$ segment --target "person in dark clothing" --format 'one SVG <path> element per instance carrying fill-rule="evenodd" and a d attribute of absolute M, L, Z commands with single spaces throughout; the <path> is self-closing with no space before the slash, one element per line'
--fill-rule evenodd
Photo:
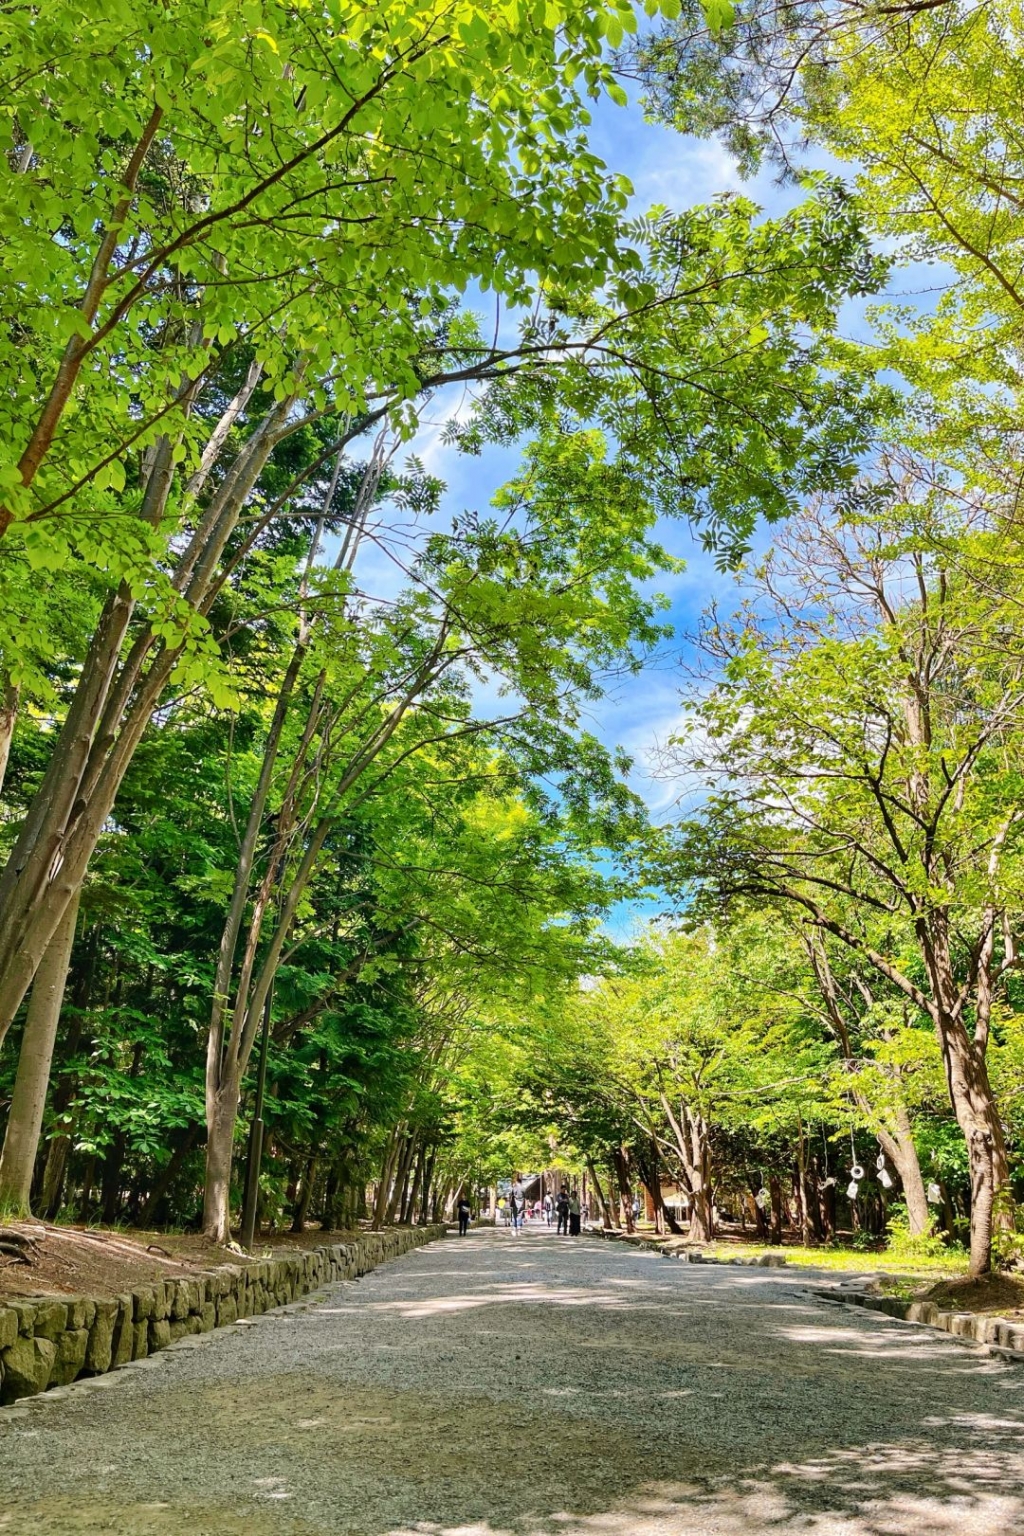
<path fill-rule="evenodd" d="M 569 1235 L 581 1235 L 581 1207 L 578 1195 L 574 1192 L 569 1198 L 568 1215 L 569 1229 Z"/>
<path fill-rule="evenodd" d="M 459 1235 L 466 1235 L 468 1231 L 468 1227 L 471 1214 L 471 1207 L 469 1202 L 464 1194 L 458 1201 L 457 1209 L 459 1222 Z"/>
<path fill-rule="evenodd" d="M 556 1203 L 557 1225 L 557 1234 L 569 1235 L 569 1215 L 570 1205 L 568 1189 L 563 1187 L 559 1193 Z"/>

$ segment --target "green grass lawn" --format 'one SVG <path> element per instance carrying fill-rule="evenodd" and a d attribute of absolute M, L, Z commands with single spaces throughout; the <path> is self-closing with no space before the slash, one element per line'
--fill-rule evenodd
<path fill-rule="evenodd" d="M 766 1254 L 782 1254 L 788 1265 L 858 1273 L 888 1273 L 933 1280 L 958 1277 L 966 1273 L 968 1265 L 967 1254 L 953 1252 L 935 1257 L 909 1257 L 888 1252 L 837 1246 L 819 1247 L 786 1246 L 781 1248 L 762 1245 L 713 1242 L 702 1247 L 709 1256 L 725 1259 L 742 1255 L 750 1257 Z"/>

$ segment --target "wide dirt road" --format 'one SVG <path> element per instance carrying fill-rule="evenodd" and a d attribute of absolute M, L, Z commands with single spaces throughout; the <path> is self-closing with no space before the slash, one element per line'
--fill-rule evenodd
<path fill-rule="evenodd" d="M 462 1536 L 757 1536 L 797 1532 L 821 1536 L 1004 1536 L 1024 1532 L 1024 1367 L 1002 1363 L 944 1337 L 807 1296 L 805 1273 L 684 1265 L 594 1239 L 557 1239 L 545 1230 L 515 1240 L 506 1232 L 481 1232 L 424 1248 L 354 1284 L 331 1287 L 323 1303 L 208 1336 L 96 1381 L 0 1413 L 0 1533 L 37 1536 L 116 1532 L 120 1536 Z"/>

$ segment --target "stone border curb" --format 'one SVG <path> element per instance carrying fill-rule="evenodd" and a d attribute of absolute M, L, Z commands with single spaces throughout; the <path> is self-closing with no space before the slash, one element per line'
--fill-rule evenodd
<path fill-rule="evenodd" d="M 974 1313 L 945 1311 L 932 1301 L 902 1301 L 898 1297 L 882 1296 L 851 1289 L 828 1291 L 813 1289 L 811 1293 L 820 1299 L 841 1305 L 845 1303 L 878 1312 L 897 1321 L 930 1327 L 948 1334 L 958 1340 L 983 1346 L 987 1352 L 1020 1363 L 1024 1363 L 1024 1325 L 1011 1322 L 1007 1319 Z"/>
<path fill-rule="evenodd" d="M 115 1297 L 26 1297 L 0 1303 L 0 1405 L 5 1406 L 53 1388 L 65 1387 L 79 1378 L 98 1376 L 153 1354 L 188 1336 L 206 1333 L 292 1302 L 327 1283 L 358 1278 L 383 1263 L 448 1234 L 445 1225 L 366 1232 L 353 1242 L 285 1253 L 247 1265 L 228 1264 L 194 1274 L 140 1285 Z"/>

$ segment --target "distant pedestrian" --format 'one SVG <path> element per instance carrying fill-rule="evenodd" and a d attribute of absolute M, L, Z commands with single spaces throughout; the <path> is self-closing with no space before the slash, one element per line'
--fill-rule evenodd
<path fill-rule="evenodd" d="M 546 1222 L 549 1227 L 552 1223 L 554 1214 L 554 1200 L 550 1192 L 544 1195 L 543 1206 Z"/>
<path fill-rule="evenodd" d="M 464 1194 L 458 1201 L 457 1209 L 459 1222 L 459 1236 L 466 1235 L 468 1231 L 469 1222 L 471 1214 L 471 1207 L 469 1202 Z"/>
<path fill-rule="evenodd" d="M 518 1176 L 512 1185 L 509 1204 L 513 1232 L 518 1236 L 521 1231 L 525 1215 L 525 1197 L 522 1184 Z"/>
<path fill-rule="evenodd" d="M 578 1196 L 574 1191 L 569 1198 L 569 1235 L 581 1235 L 581 1204 Z"/>
<path fill-rule="evenodd" d="M 497 1203 L 497 1207 L 499 1218 L 502 1224 L 507 1226 L 509 1223 L 509 1212 L 507 1203 L 504 1197 L 500 1197 Z"/>
<path fill-rule="evenodd" d="M 560 1190 L 556 1203 L 557 1227 L 557 1235 L 568 1235 L 570 1205 L 568 1188 L 564 1187 Z"/>

